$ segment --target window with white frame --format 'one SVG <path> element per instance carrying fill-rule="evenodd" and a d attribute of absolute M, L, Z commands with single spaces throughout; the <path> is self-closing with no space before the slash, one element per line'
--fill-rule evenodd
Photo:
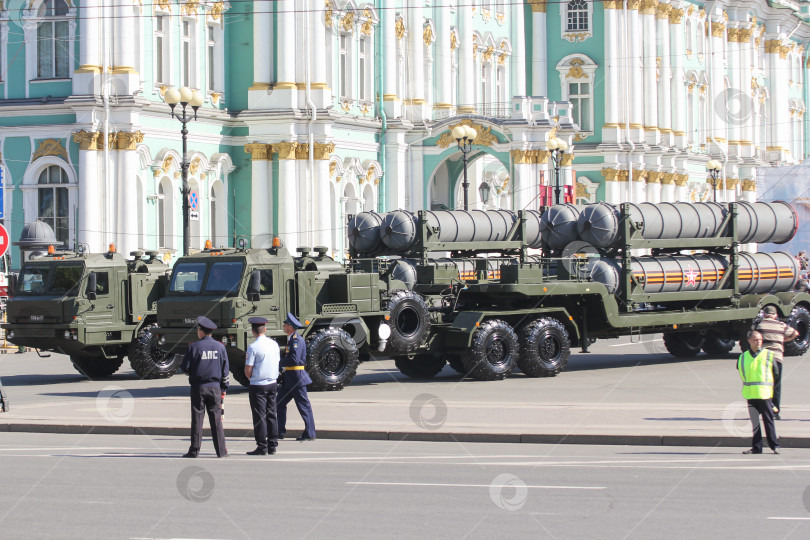
<path fill-rule="evenodd" d="M 58 241 L 67 243 L 69 239 L 70 200 L 67 186 L 69 179 L 66 171 L 58 165 L 50 165 L 40 173 L 37 183 L 37 199 L 38 203 L 37 210 L 37 219 L 46 223 L 53 229 Z"/>
<path fill-rule="evenodd" d="M 6 62 L 5 60 L 7 47 L 8 25 L 7 21 L 0 21 L 0 84 L 6 79 Z"/>
<path fill-rule="evenodd" d="M 693 24 L 691 18 L 687 18 L 684 23 L 685 31 L 685 43 L 687 54 L 690 54 L 694 52 Z"/>
<path fill-rule="evenodd" d="M 164 178 L 160 183 L 158 187 L 158 240 L 158 248 L 172 248 L 172 210 L 171 185 L 168 178 Z"/>
<path fill-rule="evenodd" d="M 697 142 L 697 132 L 695 119 L 697 114 L 695 103 L 695 95 L 694 90 L 687 92 L 687 118 L 686 116 L 687 124 L 687 142 L 692 143 Z"/>
<path fill-rule="evenodd" d="M 208 23 L 207 28 L 206 57 L 207 68 L 208 90 L 211 91 L 217 90 L 215 83 L 216 65 L 215 61 L 216 57 L 216 34 L 214 25 Z"/>
<path fill-rule="evenodd" d="M 496 103 L 501 104 L 506 103 L 506 68 L 502 65 L 498 65 L 496 69 Z"/>
<path fill-rule="evenodd" d="M 489 96 L 490 88 L 489 90 L 490 79 L 489 74 L 491 70 L 491 64 L 488 62 L 481 62 L 480 78 L 480 82 L 478 100 L 479 105 L 486 107 L 490 101 Z"/>
<path fill-rule="evenodd" d="M 574 0 L 567 3 L 566 31 L 586 31 L 590 29 L 589 20 L 589 10 L 585 0 Z"/>
<path fill-rule="evenodd" d="M 339 90 L 341 98 L 348 98 L 350 89 L 349 86 L 349 43 L 350 35 L 341 33 L 339 37 Z"/>
<path fill-rule="evenodd" d="M 366 36 L 361 35 L 359 41 L 358 73 L 359 93 L 359 100 L 367 102 L 371 100 L 371 54 L 370 38 Z"/>
<path fill-rule="evenodd" d="M 594 133 L 594 85 L 595 73 L 598 67 L 589 57 L 581 54 L 572 54 L 562 59 L 556 67 L 560 75 L 561 82 L 562 98 L 570 102 L 572 106 L 572 116 L 575 123 L 579 125 L 581 132 Z"/>
<path fill-rule="evenodd" d="M 182 22 L 181 49 L 183 70 L 182 85 L 188 87 L 192 86 L 191 80 L 193 71 L 192 70 L 194 60 L 193 51 L 193 21 L 185 18 Z"/>
<path fill-rule="evenodd" d="M 705 43 L 706 39 L 705 34 L 705 26 L 702 21 L 697 24 L 697 30 L 695 38 L 696 40 L 696 50 L 699 55 L 703 55 L 705 52 Z"/>
<path fill-rule="evenodd" d="M 169 83 L 168 66 L 169 36 L 169 23 L 170 19 L 169 15 L 163 14 L 157 14 L 154 19 L 154 47 L 153 51 L 154 67 L 154 79 L 156 84 L 163 83 Z"/>
<path fill-rule="evenodd" d="M 70 47 L 71 37 L 70 24 L 68 18 L 70 6 L 67 0 L 44 0 L 39 6 L 36 32 L 37 40 L 37 47 L 36 78 L 44 79 L 65 78 L 70 78 Z"/>

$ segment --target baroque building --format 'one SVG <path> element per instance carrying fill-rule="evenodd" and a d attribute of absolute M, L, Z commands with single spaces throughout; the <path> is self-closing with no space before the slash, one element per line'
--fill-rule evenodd
<path fill-rule="evenodd" d="M 181 126 L 162 99 L 168 89 L 187 85 L 204 97 L 187 129 L 192 249 L 200 249 L 208 238 L 217 246 L 233 245 L 238 237 L 246 237 L 254 247 L 266 246 L 278 234 L 288 247 L 326 245 L 338 259 L 345 257 L 344 225 L 348 215 L 368 210 L 461 208 L 464 198 L 462 154 L 451 134 L 453 126 L 470 125 L 477 133 L 468 157 L 469 208 L 525 209 L 548 203 L 545 186 L 569 185 L 577 202 L 712 200 L 716 189 L 707 181 L 706 162 L 714 158 L 724 165 L 716 187 L 717 201 L 754 198 L 758 168 L 800 162 L 807 152 L 805 113 L 809 3 L 805 1 L 725 0 L 703 3 L 677 0 L 567 1 L 446 0 L 442 1 L 260 0 L 234 2 L 187 0 L 0 0 L 0 163 L 4 178 L 4 223 L 16 239 L 25 224 L 41 218 L 69 248 L 81 242 L 97 252 L 114 242 L 124 254 L 136 249 L 159 249 L 168 260 L 183 252 Z M 554 136 L 571 144 L 556 171 L 545 143 Z"/>

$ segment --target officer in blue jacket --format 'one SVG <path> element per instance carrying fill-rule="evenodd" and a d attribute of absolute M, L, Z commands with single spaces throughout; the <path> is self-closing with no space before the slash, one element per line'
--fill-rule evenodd
<path fill-rule="evenodd" d="M 228 385 L 229 362 L 226 350 L 222 343 L 213 339 L 211 334 L 218 327 L 209 319 L 200 315 L 197 319 L 197 334 L 199 341 L 190 345 L 180 367 L 189 376 L 191 407 L 191 442 L 188 452 L 182 457 L 197 458 L 201 446 L 203 418 L 207 410 L 215 451 L 218 457 L 228 457 L 221 418 L 222 404 Z"/>
<path fill-rule="evenodd" d="M 278 429 L 279 439 L 283 438 L 286 430 L 286 409 L 289 402 L 294 400 L 305 425 L 304 432 L 295 440 L 300 441 L 314 441 L 316 437 L 312 408 L 308 396 L 306 385 L 311 384 L 312 380 L 306 370 L 306 344 L 304 339 L 296 333 L 296 330 L 304 327 L 292 313 L 287 313 L 283 326 L 284 331 L 288 336 L 287 346 L 280 363 L 282 388 L 278 391 L 280 397 L 277 403 Z"/>

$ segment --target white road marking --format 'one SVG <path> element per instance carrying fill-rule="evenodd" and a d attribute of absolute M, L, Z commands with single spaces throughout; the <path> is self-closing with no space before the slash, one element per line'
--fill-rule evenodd
<path fill-rule="evenodd" d="M 353 485 L 365 485 L 423 487 L 459 487 L 490 488 L 493 484 L 469 484 L 447 483 L 416 483 L 394 482 L 346 482 L 346 484 Z M 599 490 L 608 489 L 605 487 L 581 486 L 564 486 L 542 485 L 527 485 L 522 487 L 537 489 L 570 489 L 593 490 Z"/>
<path fill-rule="evenodd" d="M 789 520 L 806 521 L 810 520 L 810 517 L 768 517 L 769 520 Z"/>

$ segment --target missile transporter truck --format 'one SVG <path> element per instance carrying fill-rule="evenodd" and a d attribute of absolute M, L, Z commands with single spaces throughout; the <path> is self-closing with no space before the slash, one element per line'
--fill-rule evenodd
<path fill-rule="evenodd" d="M 49 250 L 48 254 L 23 263 L 7 308 L 7 322 L 3 325 L 8 340 L 15 345 L 68 354 L 76 370 L 91 378 L 108 377 L 118 370 L 127 355 L 135 372 L 143 378 L 160 378 L 172 376 L 178 368 L 180 359 L 167 355 L 157 347 L 152 331 L 155 324 L 156 303 L 166 290 L 168 266 L 156 258 L 158 252 L 133 252 L 134 260 L 126 260 L 111 247 L 107 253 L 87 253 L 81 247 L 75 252 Z"/>
<path fill-rule="evenodd" d="M 755 243 L 784 243 L 794 236 L 799 221 L 793 208 L 786 203 L 697 203 L 558 205 L 540 211 L 422 211 L 416 214 L 400 210 L 381 215 L 362 212 L 348 223 L 353 268 L 371 273 L 385 256 L 390 259 L 386 272 L 406 284 L 407 291 L 394 291 L 383 303 L 391 330 L 386 351 L 405 375 L 431 378 L 448 363 L 457 371 L 479 380 L 502 379 L 517 368 L 529 377 L 555 376 L 566 366 L 572 345 L 586 351 L 594 338 L 663 333 L 666 349 L 675 357 L 694 357 L 702 351 L 715 355 L 729 354 L 738 340 L 745 346 L 745 334 L 764 306 L 773 304 L 786 322 L 798 330 L 801 337 L 786 345 L 786 355 L 802 355 L 810 346 L 810 295 L 792 290 L 800 276 L 797 261 L 788 253 L 751 253 L 742 249 Z"/>
<path fill-rule="evenodd" d="M 313 381 L 311 390 L 339 390 L 354 378 L 359 362 L 370 357 L 372 349 L 384 345 L 388 329 L 382 304 L 393 294 L 392 289 L 404 290 L 406 285 L 378 272 L 351 272 L 326 255 L 327 248 L 298 248 L 298 256 L 293 256 L 278 243 L 270 249 L 232 248 L 207 248 L 201 252 L 180 258 L 174 265 L 167 293 L 157 304 L 159 346 L 171 354 L 183 354 L 189 343 L 196 341 L 196 317 L 203 314 L 218 325 L 213 337 L 225 344 L 233 378 L 246 386 L 250 383 L 244 373 L 246 349 L 253 340 L 249 318 L 259 315 L 267 319 L 266 334 L 284 347 L 287 341 L 282 326 L 287 312 L 292 312 L 307 326 L 301 331 L 307 342 L 307 368 Z"/>

